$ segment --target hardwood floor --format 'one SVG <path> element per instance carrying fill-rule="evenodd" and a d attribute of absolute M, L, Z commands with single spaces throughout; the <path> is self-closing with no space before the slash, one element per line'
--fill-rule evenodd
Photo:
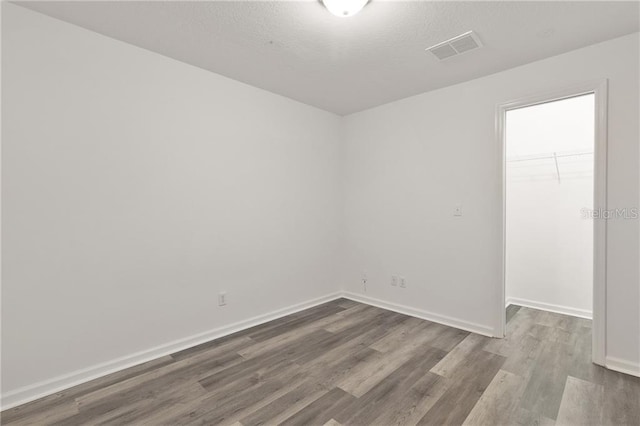
<path fill-rule="evenodd" d="M 493 339 L 347 300 L 340 299 L 86 383 L 2 413 L 2 425 L 37 424 L 78 425 L 82 424 L 141 425 L 217 424 L 244 425 L 274 424 L 297 425 L 587 425 L 640 425 L 640 379 L 594 366 L 590 361 L 590 321 L 511 305 L 508 311 L 508 336 L 504 339 Z"/>

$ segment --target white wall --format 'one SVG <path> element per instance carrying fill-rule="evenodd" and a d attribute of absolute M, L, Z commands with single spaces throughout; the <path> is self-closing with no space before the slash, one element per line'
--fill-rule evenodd
<path fill-rule="evenodd" d="M 507 302 L 591 318 L 593 303 L 593 222 L 588 215 L 583 217 L 582 209 L 593 209 L 593 156 L 577 158 L 559 158 L 562 181 L 558 182 L 553 160 L 539 161 L 531 163 L 507 163 L 506 212 L 506 294 Z"/>
<path fill-rule="evenodd" d="M 593 303 L 593 221 L 586 210 L 593 208 L 595 94 L 588 95 L 507 111 L 506 116 L 506 272 L 506 302 L 591 318 Z M 554 161 L 552 152 L 559 155 Z"/>
<path fill-rule="evenodd" d="M 349 291 L 363 293 L 361 273 L 368 273 L 368 296 L 435 314 L 457 318 L 479 329 L 496 330 L 499 326 L 499 313 L 503 309 L 500 293 L 501 222 L 500 217 L 501 202 L 498 153 L 495 128 L 496 105 L 515 99 L 566 87 L 589 80 L 609 78 L 608 200 L 610 208 L 638 207 L 639 83 L 639 37 L 637 33 L 471 81 L 412 97 L 348 116 L 345 120 L 346 156 L 345 162 L 347 251 L 344 260 L 344 286 Z M 613 219 L 609 222 L 607 245 L 607 356 L 629 367 L 640 368 L 640 298 L 638 220 Z M 407 289 L 389 286 L 392 274 L 405 275 Z M 454 205 L 463 204 L 463 217 L 453 217 Z"/>
<path fill-rule="evenodd" d="M 3 2 L 2 138 L 3 254 L 2 307 L 2 390 L 5 395 L 20 388 L 163 344 L 337 291 L 335 269 L 338 257 L 340 212 L 340 117 Z M 229 306 L 217 307 L 217 293 L 226 289 Z"/>

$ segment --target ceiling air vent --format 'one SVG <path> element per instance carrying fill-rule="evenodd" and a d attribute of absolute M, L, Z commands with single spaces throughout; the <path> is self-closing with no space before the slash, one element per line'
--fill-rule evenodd
<path fill-rule="evenodd" d="M 438 59 L 442 60 L 483 46 L 475 33 L 470 31 L 435 45 L 426 49 L 436 56 Z"/>

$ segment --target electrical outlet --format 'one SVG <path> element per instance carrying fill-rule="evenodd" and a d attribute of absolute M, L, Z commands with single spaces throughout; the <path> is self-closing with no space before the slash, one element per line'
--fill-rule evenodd
<path fill-rule="evenodd" d="M 218 305 L 221 306 L 225 306 L 227 303 L 226 292 L 220 292 L 218 296 Z"/>
<path fill-rule="evenodd" d="M 401 276 L 400 278 L 399 276 L 399 281 L 401 289 L 402 288 L 406 288 L 406 282 L 405 277 Z"/>
<path fill-rule="evenodd" d="M 366 292 L 367 290 L 367 276 L 366 272 L 363 272 L 361 278 L 362 283 L 363 287 L 363 291 Z"/>
<path fill-rule="evenodd" d="M 463 212 L 462 205 L 460 204 L 456 204 L 454 208 L 453 216 L 459 217 L 463 216 Z"/>
<path fill-rule="evenodd" d="M 398 284 L 398 277 L 396 275 L 392 275 L 391 280 L 391 286 L 397 286 Z"/>

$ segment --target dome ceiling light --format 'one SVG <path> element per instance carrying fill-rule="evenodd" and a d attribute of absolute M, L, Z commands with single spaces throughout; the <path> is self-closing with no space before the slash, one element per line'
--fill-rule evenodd
<path fill-rule="evenodd" d="M 340 17 L 348 17 L 352 16 L 356 14 L 367 4 L 369 0 L 322 0 L 323 5 L 334 15 Z"/>

